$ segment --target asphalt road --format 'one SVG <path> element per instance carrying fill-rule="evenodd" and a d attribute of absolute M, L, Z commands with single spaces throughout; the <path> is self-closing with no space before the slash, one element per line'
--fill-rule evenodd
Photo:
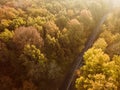
<path fill-rule="evenodd" d="M 103 24 L 107 17 L 109 13 L 107 13 L 107 14 L 103 16 L 98 24 L 91 34 L 85 45 L 85 47 L 80 54 L 73 64 L 70 70 L 67 74 L 60 88 L 58 89 L 61 90 L 72 90 L 70 88 L 73 81 L 75 81 L 75 71 L 83 65 L 83 56 L 86 51 L 91 47 L 92 47 L 92 46 L 94 42 L 98 37 L 100 33 L 100 28 L 102 24 Z"/>

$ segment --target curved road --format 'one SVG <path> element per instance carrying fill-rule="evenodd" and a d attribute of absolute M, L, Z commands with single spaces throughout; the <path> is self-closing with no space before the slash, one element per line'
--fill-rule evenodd
<path fill-rule="evenodd" d="M 107 17 L 109 13 L 108 13 L 104 15 L 101 19 L 97 26 L 93 31 L 90 36 L 90 37 L 87 41 L 85 45 L 85 47 L 82 51 L 79 56 L 75 61 L 72 67 L 68 73 L 67 74 L 64 81 L 63 82 L 60 88 L 58 89 L 61 90 L 70 90 L 71 85 L 74 79 L 75 79 L 75 75 L 73 74 L 75 74 L 75 70 L 79 68 L 83 65 L 83 58 L 84 52 L 85 52 L 91 47 L 92 47 L 93 44 L 95 40 L 96 40 L 100 33 L 100 28 L 102 24 L 103 24 Z"/>

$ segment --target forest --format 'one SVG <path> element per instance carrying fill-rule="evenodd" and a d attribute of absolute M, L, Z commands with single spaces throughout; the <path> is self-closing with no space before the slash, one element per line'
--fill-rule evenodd
<path fill-rule="evenodd" d="M 120 0 L 0 0 L 0 90 L 59 90 L 65 78 L 72 66 L 74 62 L 85 47 L 87 42 L 92 34 L 93 37 L 95 33 L 92 33 L 103 17 L 107 14 L 105 20 L 99 28 L 99 34 L 95 40 L 90 48 L 85 52 L 83 56 L 84 62 L 83 66 L 78 68 L 75 72 L 73 72 L 76 77 L 73 83 L 74 90 L 120 90 L 120 6 Z"/>

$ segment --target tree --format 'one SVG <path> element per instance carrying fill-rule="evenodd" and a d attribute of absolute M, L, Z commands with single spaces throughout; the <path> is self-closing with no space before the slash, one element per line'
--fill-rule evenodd
<path fill-rule="evenodd" d="M 34 85 L 35 84 L 30 81 L 24 81 L 23 84 L 22 88 L 19 90 L 37 90 L 37 87 Z"/>
<path fill-rule="evenodd" d="M 92 23 L 93 18 L 90 10 L 84 9 L 82 11 L 81 9 L 80 16 L 80 21 L 83 20 L 81 21 L 85 23 L 85 25 L 88 25 L 90 24 L 91 21 Z M 85 21 L 86 19 L 86 23 Z M 89 23 L 89 24 L 88 24 L 88 23 Z"/>
<path fill-rule="evenodd" d="M 63 8 L 60 2 L 56 1 L 52 0 L 54 1 L 51 1 L 47 0 L 49 1 L 45 0 L 47 1 L 43 3 L 46 3 L 46 6 L 47 10 L 53 14 L 57 14 L 61 11 L 62 11 Z"/>
<path fill-rule="evenodd" d="M 19 13 L 15 8 L 6 6 L 2 6 L 4 7 L 0 7 L 0 11 L 1 15 L 0 16 L 0 20 L 5 19 L 3 18 L 7 19 L 11 19 L 16 18 L 19 14 Z"/>
<path fill-rule="evenodd" d="M 117 67 L 115 68 L 116 72 L 116 76 L 117 80 L 116 78 L 118 88 L 116 89 L 119 90 L 120 88 L 120 82 L 119 84 L 120 80 L 120 55 L 114 55 L 112 59 L 112 61 L 116 62 L 115 63 L 114 67 Z"/>
<path fill-rule="evenodd" d="M 12 21 L 10 20 L 2 19 L 0 25 L 1 31 L 5 30 L 4 29 L 9 27 Z"/>
<path fill-rule="evenodd" d="M 70 45 L 69 43 L 71 51 L 75 53 L 73 54 L 77 54 L 76 55 L 82 50 L 84 46 L 83 46 L 85 42 L 86 38 L 84 36 L 84 30 L 82 22 L 81 24 L 77 19 L 74 19 L 70 20 L 68 24 L 68 28 L 67 32 L 69 40 L 70 40 Z"/>
<path fill-rule="evenodd" d="M 14 85 L 11 78 L 8 76 L 1 76 L 0 79 L 0 89 L 3 90 L 10 90 L 11 89 L 12 90 L 14 87 Z"/>
<path fill-rule="evenodd" d="M 40 35 L 40 33 L 38 33 L 38 31 L 33 27 L 20 27 L 16 29 L 14 33 L 15 33 L 13 39 L 13 40 L 15 43 L 16 44 L 17 48 L 22 49 L 25 47 L 23 46 L 27 44 L 34 45 L 37 47 L 39 47 L 43 46 L 43 41 Z"/>
<path fill-rule="evenodd" d="M 47 64 L 47 77 L 49 81 L 53 81 L 51 82 L 53 83 L 49 82 L 50 85 L 55 85 L 54 87 L 57 88 L 62 80 L 64 72 L 63 74 L 63 72 L 62 68 L 59 63 L 58 64 L 56 60 L 50 60 Z M 50 87 L 52 86 L 48 86 Z"/>
<path fill-rule="evenodd" d="M 104 0 L 95 0 L 97 1 L 91 0 L 90 3 L 89 5 L 88 3 L 88 7 L 90 10 L 94 20 L 95 20 L 96 23 L 99 22 L 99 21 L 102 17 L 104 15 L 111 9 L 109 6 L 109 2 L 107 2 Z M 97 13 L 96 14 L 96 12 L 97 12 Z"/>
<path fill-rule="evenodd" d="M 57 26 L 58 26 L 60 30 L 62 30 L 66 27 L 68 19 L 66 18 L 68 17 L 66 17 L 62 15 L 63 16 L 58 16 L 56 21 L 55 21 Z"/>
<path fill-rule="evenodd" d="M 9 2 L 14 0 L 1 0 L 0 0 L 0 4 L 3 5 L 7 3 L 9 1 Z"/>
<path fill-rule="evenodd" d="M 19 58 L 19 62 L 22 68 L 23 66 L 24 68 L 25 73 L 26 71 L 26 77 L 27 77 L 32 80 L 37 81 L 41 80 L 39 79 L 46 76 L 44 75 L 45 71 L 45 65 L 46 59 L 44 55 L 45 54 L 42 54 L 40 50 L 35 47 L 37 46 L 27 44 L 27 45 L 24 46 L 24 48 L 23 52 L 20 56 Z"/>
<path fill-rule="evenodd" d="M 107 28 L 113 33 L 119 33 L 120 32 L 119 27 L 120 29 L 120 25 L 117 23 L 120 23 L 120 18 L 119 20 L 120 14 L 120 10 L 118 9 L 114 9 L 114 10 L 109 16 L 109 18 L 108 16 L 106 23 L 107 21 L 106 25 L 107 24 L 108 27 Z"/>
<path fill-rule="evenodd" d="M 17 18 L 12 20 L 10 24 L 9 28 L 13 30 L 21 26 L 21 27 L 26 25 L 26 20 L 25 22 L 24 18 L 18 17 Z"/>
<path fill-rule="evenodd" d="M 13 31 L 9 31 L 8 29 L 4 29 L 6 30 L 0 34 L 0 39 L 5 42 L 9 42 L 13 37 L 14 33 Z"/>
<path fill-rule="evenodd" d="M 8 60 L 8 50 L 6 44 L 1 41 L 0 42 L 0 61 L 1 65 L 3 61 L 4 62 Z"/>
<path fill-rule="evenodd" d="M 68 23 L 68 27 L 69 29 L 78 30 L 80 27 L 81 29 L 81 23 L 76 19 L 71 19 Z"/>
<path fill-rule="evenodd" d="M 67 16 L 71 19 L 73 17 L 74 13 L 74 11 L 72 9 L 67 11 Z"/>
<path fill-rule="evenodd" d="M 85 64 L 84 66 L 80 68 L 80 76 L 76 81 L 76 88 L 79 90 L 97 90 L 95 89 L 100 90 L 105 90 L 109 89 L 110 90 L 112 89 L 117 90 L 117 85 L 116 78 L 117 80 L 116 75 L 117 75 L 116 72 L 116 66 L 113 65 L 115 65 L 114 61 L 110 61 L 110 59 L 108 55 L 106 54 L 100 49 L 99 49 L 92 48 L 88 50 L 84 55 Z"/>
<path fill-rule="evenodd" d="M 100 38 L 104 38 L 108 45 L 110 45 L 116 41 L 119 36 L 120 35 L 116 34 L 114 35 L 111 31 L 105 30 L 104 31 L 104 32 L 100 34 Z"/>
<path fill-rule="evenodd" d="M 36 7 L 38 8 L 27 8 L 27 11 L 30 16 L 35 17 L 39 16 L 44 17 L 48 17 L 46 16 L 51 15 L 46 8 Z"/>
<path fill-rule="evenodd" d="M 100 49 L 102 49 L 104 51 L 108 45 L 107 44 L 104 38 L 100 38 L 94 43 L 93 47 Z"/>
<path fill-rule="evenodd" d="M 114 43 L 108 46 L 107 51 L 106 52 L 111 56 L 116 55 L 120 55 L 120 42 L 115 42 L 117 43 Z"/>
<path fill-rule="evenodd" d="M 91 30 L 92 27 L 93 29 L 94 23 L 93 15 L 92 15 L 90 10 L 88 9 L 83 9 L 82 11 L 81 9 L 80 15 L 77 17 L 79 21 L 83 23 L 84 25 L 84 29 L 85 27 L 86 32 L 90 32 Z"/>
<path fill-rule="evenodd" d="M 45 25 L 46 34 L 48 34 L 52 37 L 58 38 L 57 37 L 57 33 L 59 29 L 58 28 L 54 22 L 52 21 L 48 21 Z"/>

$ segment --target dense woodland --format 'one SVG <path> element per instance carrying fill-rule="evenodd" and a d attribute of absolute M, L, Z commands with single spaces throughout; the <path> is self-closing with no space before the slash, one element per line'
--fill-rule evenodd
<path fill-rule="evenodd" d="M 101 32 L 97 39 L 89 50 L 85 52 L 84 56 L 84 64 L 81 68 L 76 71 L 77 78 L 75 84 L 76 90 L 120 90 L 120 8 L 112 8 L 112 3 L 106 0 L 0 0 L 0 90 L 58 90 L 71 66 L 85 46 L 85 44 L 89 38 L 92 33 L 91 33 L 100 21 L 103 16 L 110 11 L 111 11 L 108 16 L 104 23 L 100 28 Z"/>

